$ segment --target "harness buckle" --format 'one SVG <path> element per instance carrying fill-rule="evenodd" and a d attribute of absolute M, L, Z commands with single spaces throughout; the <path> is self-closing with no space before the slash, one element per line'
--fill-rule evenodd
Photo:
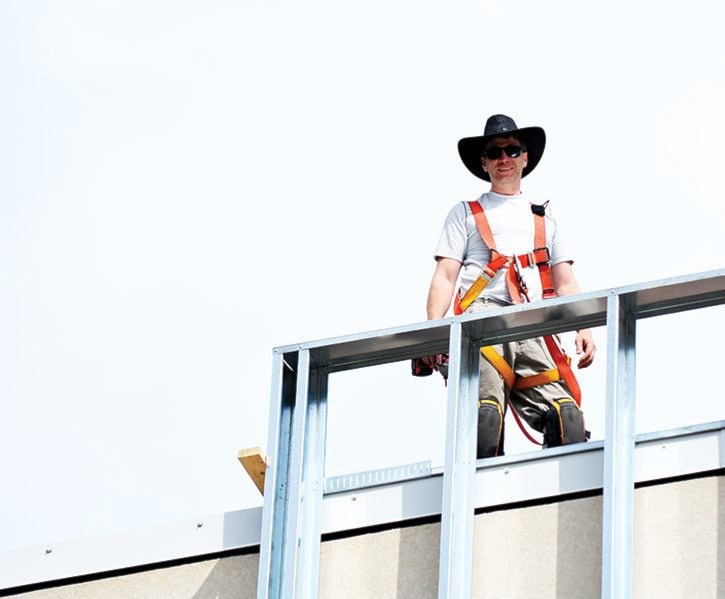
<path fill-rule="evenodd" d="M 529 254 L 533 257 L 532 264 L 541 264 L 550 262 L 551 258 L 549 248 L 546 246 L 542 247 L 536 248 Z M 541 252 L 544 252 L 546 257 L 542 260 L 537 260 L 536 255 Z"/>
<path fill-rule="evenodd" d="M 518 256 L 515 256 L 513 263 L 515 276 L 517 285 L 522 293 L 527 296 L 528 291 L 527 286 L 521 274 L 521 263 Z"/>

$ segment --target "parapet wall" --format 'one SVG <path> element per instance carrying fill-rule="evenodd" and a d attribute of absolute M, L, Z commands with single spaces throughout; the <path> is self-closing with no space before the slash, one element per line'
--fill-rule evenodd
<path fill-rule="evenodd" d="M 514 508 L 493 509 L 475 516 L 473 564 L 473 598 L 595 599 L 601 596 L 602 496 L 593 496 Z M 638 488 L 635 492 L 634 559 L 635 598 L 725 598 L 725 473 L 718 474 Z M 440 524 L 391 525 L 387 530 L 359 533 L 321 543 L 319 597 L 323 599 L 437 599 L 438 564 Z M 253 553 L 200 561 L 59 586 L 13 595 L 27 599 L 136 599 L 140 597 L 186 599 L 255 599 L 259 554 Z"/>

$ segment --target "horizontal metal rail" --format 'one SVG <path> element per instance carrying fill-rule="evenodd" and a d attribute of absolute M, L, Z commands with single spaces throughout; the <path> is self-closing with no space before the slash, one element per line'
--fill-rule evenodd
<path fill-rule="evenodd" d="M 611 599 L 632 596 L 632 519 L 633 487 L 635 338 L 636 320 L 725 303 L 725 269 L 510 307 L 359 334 L 275 348 L 268 457 L 257 599 L 306 598 L 316 597 L 319 562 L 320 515 L 326 422 L 327 380 L 329 373 L 381 364 L 447 351 L 450 355 L 450 369 L 446 453 L 443 488 L 439 596 L 443 599 L 470 597 L 475 461 L 475 403 L 477 368 L 477 347 L 588 327 L 607 325 L 608 346 L 607 371 L 607 420 L 604 445 L 604 488 L 602 596 Z"/>

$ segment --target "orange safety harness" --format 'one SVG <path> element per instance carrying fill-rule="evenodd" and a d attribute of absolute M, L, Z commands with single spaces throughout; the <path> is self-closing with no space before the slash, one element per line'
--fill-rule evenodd
<path fill-rule="evenodd" d="M 545 210 L 546 205 L 531 205 L 535 225 L 534 242 L 534 249 L 530 252 L 516 256 L 507 256 L 500 253 L 496 248 L 493 235 L 481 204 L 476 200 L 467 203 L 473 214 L 478 232 L 491 253 L 491 260 L 482 270 L 480 275 L 462 297 L 459 290 L 454 301 L 454 311 L 456 315 L 463 313 L 483 291 L 501 270 L 505 269 L 507 287 L 514 303 L 529 302 L 528 292 L 520 270 L 536 264 L 538 269 L 542 287 L 542 295 L 544 299 L 556 297 L 550 263 L 550 254 L 546 243 Z M 509 389 L 522 390 L 562 380 L 566 383 L 578 407 L 581 402 L 581 391 L 570 365 L 571 361 L 554 337 L 550 335 L 543 338 L 556 367 L 545 372 L 525 377 L 517 376 L 502 356 L 491 346 L 481 347 L 481 353 L 499 373 Z M 512 404 L 512 412 L 517 423 L 526 437 L 535 444 L 542 444 L 529 434 Z"/>

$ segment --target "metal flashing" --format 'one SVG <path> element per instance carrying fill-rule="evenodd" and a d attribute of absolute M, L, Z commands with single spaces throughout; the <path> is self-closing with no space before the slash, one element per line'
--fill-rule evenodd
<path fill-rule="evenodd" d="M 400 482 L 408 480 L 430 476 L 432 472 L 432 465 L 430 460 L 421 462 L 392 467 L 349 474 L 326 478 L 324 488 L 325 495 L 369 487 Z"/>
<path fill-rule="evenodd" d="M 0 553 L 0 590 L 73 578 L 156 564 L 196 556 L 216 554 L 231 550 L 259 545 L 262 526 L 262 508 L 258 507 L 140 529 L 26 548 Z"/>

